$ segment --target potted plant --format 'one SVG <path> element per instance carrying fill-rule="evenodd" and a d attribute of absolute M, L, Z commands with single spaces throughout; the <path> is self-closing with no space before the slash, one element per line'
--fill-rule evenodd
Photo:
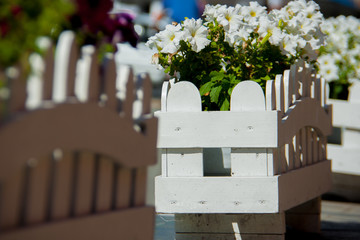
<path fill-rule="evenodd" d="M 360 178 L 360 161 L 358 160 L 360 143 L 360 96 L 360 50 L 359 46 L 360 38 L 360 20 L 352 16 L 340 16 L 327 19 L 322 26 L 323 32 L 327 34 L 327 44 L 320 48 L 320 54 L 318 61 L 319 73 L 327 80 L 329 87 L 329 102 L 333 105 L 334 113 L 333 119 L 335 128 L 333 133 L 329 138 L 329 146 L 328 150 L 329 156 L 333 161 L 333 176 L 334 186 L 331 193 L 353 201 L 360 201 L 360 196 L 356 193 L 360 190 L 360 185 L 356 184 Z"/>
<path fill-rule="evenodd" d="M 323 20 L 319 7 L 315 2 L 293 1 L 280 10 L 273 10 L 268 14 L 266 8 L 253 1 L 249 6 L 236 5 L 235 7 L 227 7 L 223 5 L 207 5 L 203 15 L 205 19 L 186 19 L 181 23 L 175 23 L 154 36 L 149 38 L 147 45 L 151 48 L 155 48 L 159 51 L 153 57 L 153 63 L 157 64 L 178 81 L 185 80 L 190 81 L 196 85 L 200 90 L 204 110 L 229 110 L 229 101 L 232 90 L 240 81 L 252 80 L 258 83 L 265 89 L 266 81 L 275 78 L 276 74 L 281 74 L 298 60 L 302 59 L 311 64 L 315 62 L 317 57 L 317 52 L 324 41 L 324 35 L 320 29 L 320 25 Z"/>
<path fill-rule="evenodd" d="M 158 148 L 162 149 L 162 175 L 155 179 L 155 204 L 158 212 L 175 213 L 178 235 L 179 239 L 188 239 L 194 235 L 206 238 L 237 233 L 234 228 L 228 229 L 224 226 L 230 221 L 255 227 L 248 229 L 242 224 L 242 234 L 254 237 L 275 237 L 282 240 L 285 232 L 284 221 L 285 211 L 319 196 L 330 188 L 330 165 L 326 157 L 326 137 L 331 131 L 331 107 L 324 103 L 324 81 L 317 77 L 310 65 L 316 61 L 318 51 L 325 39 L 320 27 L 323 17 L 316 2 L 291 1 L 284 8 L 267 13 L 266 9 L 254 1 L 247 6 L 237 5 L 233 7 L 207 5 L 204 12 L 204 19 L 186 19 L 181 23 L 169 24 L 165 30 L 150 38 L 147 45 L 158 50 L 151 60 L 175 78 L 163 85 L 161 111 L 155 113 L 159 118 Z M 217 149 L 223 150 L 209 166 L 209 150 Z M 275 229 L 265 225 L 270 222 L 279 227 Z M 319 230 L 319 225 L 311 226 L 312 230 Z M 319 221 L 319 212 L 314 213 Z M 221 227 L 213 227 L 221 222 Z M 305 220 L 311 217 L 305 214 Z"/>

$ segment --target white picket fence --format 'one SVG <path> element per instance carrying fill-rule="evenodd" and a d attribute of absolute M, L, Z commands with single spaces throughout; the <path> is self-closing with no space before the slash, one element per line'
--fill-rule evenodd
<path fill-rule="evenodd" d="M 75 41 L 75 35 L 71 32 L 62 32 L 55 51 L 51 44 L 46 46 L 46 55 L 44 59 L 37 55 L 32 56 L 33 71 L 26 84 L 22 75 L 11 80 L 10 98 L 7 110 L 8 116 L 1 116 L 0 141 L 0 239 L 99 239 L 103 237 L 107 239 L 153 239 L 154 229 L 154 208 L 146 205 L 147 167 L 156 162 L 157 119 L 150 114 L 151 82 L 147 75 L 134 77 L 131 68 L 123 68 L 118 72 L 113 56 L 109 55 L 103 65 L 98 62 L 97 49 L 92 46 L 84 46 L 79 54 Z M 140 224 L 141 231 L 137 230 Z"/>
<path fill-rule="evenodd" d="M 280 213 L 280 217 L 287 210 L 316 198 L 331 188 L 331 164 L 326 155 L 326 136 L 332 132 L 332 109 L 325 101 L 325 81 L 319 78 L 302 62 L 267 83 L 265 96 L 259 85 L 252 81 L 241 82 L 234 88 L 231 98 L 231 110 L 227 112 L 214 111 L 206 112 L 201 111 L 201 102 L 200 93 L 191 82 L 166 82 L 163 86 L 161 111 L 155 113 L 159 117 L 158 140 L 157 147 L 161 149 L 162 175 L 155 179 L 155 204 L 157 212 L 166 213 L 175 213 L 179 216 L 185 214 L 212 213 L 217 214 L 252 213 Z M 201 239 L 182 232 L 178 239 Z M 187 227 L 179 226 L 177 232 L 188 231 Z M 279 239 L 283 239 L 284 228 L 279 232 Z M 261 233 L 260 227 L 256 228 L 257 233 Z M 180 216 L 182 223 L 187 221 Z M 285 221 L 277 220 L 280 225 Z M 189 221 L 196 221 L 191 216 Z"/>
<path fill-rule="evenodd" d="M 333 105 L 333 125 L 338 129 L 338 144 L 328 144 L 328 155 L 332 162 L 332 169 L 334 173 L 334 187 L 332 190 L 333 193 L 346 198 L 349 200 L 360 201 L 360 186 L 359 182 L 360 178 L 360 83 L 355 82 L 350 89 L 348 101 L 331 99 L 327 100 Z"/>

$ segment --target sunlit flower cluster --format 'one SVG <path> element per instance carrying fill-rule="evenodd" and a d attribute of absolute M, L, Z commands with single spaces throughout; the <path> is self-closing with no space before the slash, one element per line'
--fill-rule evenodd
<path fill-rule="evenodd" d="M 187 19 L 180 24 L 167 26 L 165 30 L 148 39 L 147 45 L 151 48 L 155 46 L 161 53 L 175 54 L 179 52 L 181 39 L 187 42 L 191 45 L 193 51 L 198 52 L 205 48 L 210 42 L 208 35 L 209 27 L 209 23 L 216 23 L 223 27 L 225 34 L 225 39 L 232 47 L 243 47 L 244 42 L 251 40 L 255 46 L 256 41 L 261 41 L 265 39 L 275 46 L 279 46 L 283 54 L 292 57 L 301 57 L 310 61 L 315 60 L 317 56 L 317 51 L 324 42 L 324 36 L 320 29 L 320 25 L 323 20 L 323 16 L 319 10 L 319 6 L 313 1 L 298 0 L 291 2 L 279 11 L 275 9 L 267 14 L 266 8 L 258 4 L 258 2 L 250 2 L 248 6 L 237 5 L 228 7 L 225 5 L 206 5 L 203 16 L 206 21 L 191 19 Z M 251 33 L 259 33 L 256 37 L 251 37 Z"/>
<path fill-rule="evenodd" d="M 344 17 L 346 16 L 337 16 L 339 17 L 326 19 L 326 20 L 321 27 L 323 32 L 328 35 L 327 44 L 321 48 L 320 55 L 318 59 L 319 69 L 319 73 L 328 81 L 337 81 L 344 84 L 347 84 L 357 79 L 358 81 L 360 78 L 360 20 L 352 16 Z"/>
<path fill-rule="evenodd" d="M 227 103 L 233 87 L 240 81 L 250 79 L 258 82 L 264 88 L 266 80 L 274 79 L 275 75 L 281 73 L 297 60 L 302 59 L 310 63 L 316 62 L 319 50 L 326 38 L 319 27 L 324 19 L 317 4 L 313 1 L 297 0 L 290 2 L 280 10 L 267 11 L 266 7 L 262 6 L 257 2 L 250 2 L 247 6 L 238 4 L 234 6 L 218 5 L 206 5 L 202 19 L 186 19 L 180 23 L 174 23 L 148 40 L 147 45 L 151 48 L 155 48 L 159 51 L 152 59 L 153 63 L 158 64 L 173 76 L 180 76 L 180 80 L 192 81 L 199 88 L 205 103 L 209 102 L 218 104 L 220 109 L 228 108 Z M 211 92 L 213 88 L 218 88 L 215 93 Z"/>

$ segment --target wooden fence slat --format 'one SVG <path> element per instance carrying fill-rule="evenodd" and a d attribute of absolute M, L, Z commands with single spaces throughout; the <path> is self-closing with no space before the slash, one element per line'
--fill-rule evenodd
<path fill-rule="evenodd" d="M 90 214 L 92 209 L 94 185 L 95 163 L 95 157 L 93 153 L 87 152 L 83 152 L 79 154 L 78 162 L 76 167 L 77 171 L 76 176 L 75 201 L 74 212 L 75 216 Z"/>
<path fill-rule="evenodd" d="M 14 68 L 15 71 L 19 71 L 13 76 L 15 77 L 10 78 L 10 97 L 9 102 L 10 100 L 8 111 L 9 114 L 19 111 L 25 110 L 26 96 L 27 96 L 26 89 L 26 81 L 23 73 L 23 69 L 19 65 L 15 67 Z"/>
<path fill-rule="evenodd" d="M 151 107 L 152 89 L 152 83 L 150 77 L 148 73 L 144 73 L 139 76 L 143 79 L 142 90 L 143 94 L 142 105 L 143 106 L 142 110 L 142 114 L 147 114 L 151 113 Z"/>
<path fill-rule="evenodd" d="M 88 89 L 88 101 L 91 102 L 98 102 L 100 94 L 100 83 L 99 72 L 100 70 L 98 64 L 98 58 L 97 60 L 98 52 L 96 48 L 95 51 L 92 53 L 91 58 L 89 78 Z"/>
<path fill-rule="evenodd" d="M 28 164 L 30 165 L 30 169 L 29 184 L 28 186 L 29 188 L 26 205 L 25 220 L 25 224 L 31 224 L 40 223 L 46 220 L 47 214 L 47 210 L 49 186 L 51 159 L 50 155 L 45 157 L 37 159 L 30 159 Z"/>
<path fill-rule="evenodd" d="M 52 100 L 57 103 L 65 102 L 67 96 L 73 96 L 69 89 L 73 88 L 73 84 L 75 76 L 75 70 L 77 58 L 75 58 L 75 53 L 71 53 L 78 50 L 74 46 L 75 38 L 75 34 L 70 31 L 64 31 L 60 36 L 56 47 L 55 58 L 53 86 Z M 73 79 L 68 79 L 70 77 Z"/>
<path fill-rule="evenodd" d="M 20 211 L 21 211 L 20 207 L 22 200 L 23 187 L 24 181 L 25 173 L 24 169 L 21 169 L 18 171 L 5 181 L 2 183 L 0 193 L 1 200 L 0 203 L 0 230 L 4 230 L 17 227 L 20 222 Z"/>
<path fill-rule="evenodd" d="M 288 163 L 286 157 L 286 149 L 285 145 L 279 148 L 279 152 L 280 156 L 279 155 L 280 165 L 280 172 L 283 173 L 287 172 L 288 168 Z"/>
<path fill-rule="evenodd" d="M 286 144 L 288 161 L 287 160 L 288 164 L 288 170 L 293 170 L 295 167 L 295 152 L 293 142 L 292 140 L 289 144 Z"/>
<path fill-rule="evenodd" d="M 275 110 L 276 108 L 276 100 L 275 85 L 275 81 L 273 80 L 270 80 L 266 81 L 266 110 L 268 111 Z"/>
<path fill-rule="evenodd" d="M 275 83 L 276 99 L 276 110 L 278 110 L 282 113 L 284 113 L 284 84 L 283 80 L 282 75 L 276 75 Z"/>
<path fill-rule="evenodd" d="M 51 43 L 47 50 L 45 56 L 45 67 L 43 75 L 43 95 L 42 93 L 43 100 L 51 100 L 52 98 L 53 83 L 54 71 L 54 50 L 52 45 Z"/>
<path fill-rule="evenodd" d="M 130 197 L 131 189 L 131 170 L 126 168 L 119 168 L 117 172 L 116 186 L 115 207 L 117 209 L 128 208 L 130 203 L 131 195 Z"/>
<path fill-rule="evenodd" d="M 70 52 L 68 62 L 67 72 L 67 76 L 66 78 L 67 82 L 66 87 L 67 87 L 66 92 L 66 96 L 69 96 L 74 97 L 75 95 L 75 83 L 76 71 L 77 63 L 79 55 L 78 51 L 78 47 L 74 38 L 73 41 L 71 43 L 69 50 Z"/>
<path fill-rule="evenodd" d="M 318 137 L 316 131 L 313 131 L 312 135 L 313 143 L 312 150 L 313 148 L 313 163 L 315 163 L 319 161 L 319 151 L 318 153 L 319 146 L 318 148 L 319 142 Z"/>
<path fill-rule="evenodd" d="M 268 176 L 273 176 L 279 174 L 280 172 L 281 167 L 280 166 L 280 159 L 279 150 L 277 149 L 272 149 L 270 148 L 266 151 L 268 152 L 267 156 L 268 162 Z"/>
<path fill-rule="evenodd" d="M 112 110 L 116 111 L 118 107 L 118 100 L 116 96 L 116 64 L 113 56 L 107 56 L 106 62 L 104 68 L 104 75 L 105 93 L 107 98 L 106 101 L 106 107 Z"/>
<path fill-rule="evenodd" d="M 147 171 L 147 167 L 136 168 L 135 182 L 133 187 L 135 187 L 134 192 L 133 190 L 134 196 L 134 206 L 136 207 L 145 205 L 146 197 L 146 191 Z"/>
<path fill-rule="evenodd" d="M 307 145 L 307 163 L 308 165 L 313 163 L 313 140 L 312 136 L 313 138 L 312 129 L 309 127 L 307 127 L 306 130 L 306 135 L 307 141 L 306 139 Z"/>
<path fill-rule="evenodd" d="M 63 219 L 69 217 L 70 213 L 71 205 L 71 199 L 72 187 L 74 183 L 72 182 L 73 178 L 73 170 L 74 160 L 73 153 L 69 152 L 63 152 L 61 158 L 55 160 L 55 172 L 53 190 L 52 203 L 51 216 L 51 220 L 56 220 Z"/>
<path fill-rule="evenodd" d="M 265 111 L 266 108 L 265 103 L 265 97 L 260 85 L 253 81 L 242 81 L 235 86 L 232 92 L 230 102 L 230 107 L 231 111 Z"/>
<path fill-rule="evenodd" d="M 96 195 L 96 212 L 107 211 L 111 209 L 112 200 L 113 178 L 113 172 L 114 174 L 113 167 L 114 167 L 112 161 L 104 157 L 99 158 L 99 163 L 97 171 L 98 171 L 97 183 L 96 190 L 97 188 Z"/>
<path fill-rule="evenodd" d="M 199 91 L 195 85 L 190 82 L 185 81 L 181 81 L 174 84 L 170 89 L 167 96 L 167 112 L 200 112 L 202 108 L 201 105 L 201 99 Z"/>
<path fill-rule="evenodd" d="M 294 164 L 295 168 L 300 168 L 302 166 L 301 163 L 301 150 L 300 152 L 301 137 L 300 132 L 295 135 L 293 141 L 294 139 L 295 153 L 294 160 Z"/>
<path fill-rule="evenodd" d="M 168 91 L 169 93 L 170 86 L 171 86 L 169 81 L 164 81 L 162 85 L 161 96 L 161 111 L 163 112 L 167 112 L 167 106 L 166 102 Z"/>
<path fill-rule="evenodd" d="M 306 128 L 302 128 L 300 131 L 301 141 L 301 164 L 302 162 L 301 166 L 303 167 L 307 165 L 307 144 L 306 139 L 307 141 L 306 134 Z"/>
<path fill-rule="evenodd" d="M 132 119 L 133 113 L 133 104 L 135 100 L 135 87 L 134 76 L 132 68 L 129 68 L 127 73 L 126 90 L 126 96 L 122 104 L 122 108 L 121 110 L 127 119 Z"/>

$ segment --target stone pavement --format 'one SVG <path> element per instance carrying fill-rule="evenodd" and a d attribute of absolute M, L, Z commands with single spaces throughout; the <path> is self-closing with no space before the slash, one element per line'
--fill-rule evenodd
<path fill-rule="evenodd" d="M 315 234 L 299 232 L 289 229 L 287 230 L 286 239 L 287 240 L 360 240 L 360 203 L 351 203 L 328 201 L 322 201 L 321 226 L 322 230 L 321 234 Z M 156 223 L 155 236 L 154 240 L 174 240 L 174 216 L 171 214 L 162 214 L 156 216 Z"/>

